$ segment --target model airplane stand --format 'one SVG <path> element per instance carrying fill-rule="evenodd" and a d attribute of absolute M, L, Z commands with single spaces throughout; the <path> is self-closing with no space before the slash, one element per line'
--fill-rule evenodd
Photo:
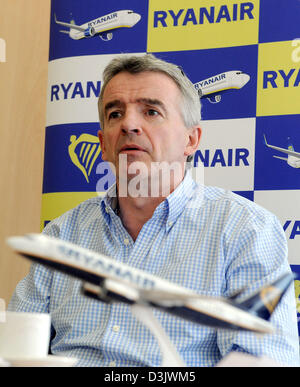
<path fill-rule="evenodd" d="M 131 307 L 133 315 L 142 323 L 149 329 L 156 339 L 160 348 L 162 355 L 162 362 L 161 367 L 185 367 L 186 365 L 180 356 L 159 322 L 154 315 L 149 307 L 139 304 L 133 304 Z"/>

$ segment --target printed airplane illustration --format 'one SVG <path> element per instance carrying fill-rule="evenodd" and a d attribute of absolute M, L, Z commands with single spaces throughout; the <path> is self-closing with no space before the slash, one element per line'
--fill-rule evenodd
<path fill-rule="evenodd" d="M 122 263 L 103 255 L 78 246 L 74 244 L 41 234 L 29 234 L 24 236 L 11 237 L 7 239 L 7 243 L 19 254 L 31 260 L 83 280 L 82 290 L 84 294 L 105 302 L 124 302 L 130 304 L 140 304 L 155 307 L 180 317 L 194 322 L 212 327 L 236 330 L 247 330 L 259 333 L 273 333 L 274 329 L 268 320 L 284 294 L 294 279 L 294 275 L 289 272 L 241 302 L 237 299 L 242 291 L 235 294 L 229 298 L 215 298 L 197 294 L 186 288 Z"/>
<path fill-rule="evenodd" d="M 203 80 L 194 84 L 194 86 L 198 91 L 201 98 L 207 98 L 212 103 L 217 103 L 221 101 L 221 95 L 229 90 L 234 89 L 240 89 L 248 83 L 250 79 L 249 75 L 240 71 L 229 71 L 211 77 Z"/>
<path fill-rule="evenodd" d="M 57 20 L 56 15 L 55 16 L 55 22 L 58 24 L 69 28 L 69 31 L 61 30 L 60 32 L 68 34 L 72 39 L 77 40 L 85 38 L 93 37 L 97 35 L 104 41 L 108 41 L 112 39 L 113 35 L 112 31 L 121 28 L 128 28 L 132 27 L 139 22 L 142 16 L 131 10 L 120 10 L 103 16 L 85 23 L 81 25 L 76 25 L 75 22 L 68 23 Z"/>
<path fill-rule="evenodd" d="M 267 143 L 266 137 L 264 134 L 264 141 L 266 146 L 270 148 L 284 153 L 288 155 L 286 158 L 284 157 L 277 156 L 273 155 L 274 158 L 277 158 L 286 161 L 288 165 L 289 165 L 294 168 L 300 168 L 300 154 L 299 152 L 295 152 L 294 149 L 293 145 L 291 143 L 288 147 L 288 149 L 278 147 Z"/>

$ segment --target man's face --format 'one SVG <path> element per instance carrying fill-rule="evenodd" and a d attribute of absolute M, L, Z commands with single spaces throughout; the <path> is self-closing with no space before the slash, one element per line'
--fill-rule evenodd
<path fill-rule="evenodd" d="M 178 88 L 174 81 L 165 74 L 154 72 L 145 72 L 137 74 L 132 74 L 125 72 L 121 72 L 111 79 L 107 85 L 103 95 L 104 123 L 103 131 L 98 131 L 102 150 L 102 159 L 114 163 L 118 176 L 119 164 L 119 155 L 127 155 L 127 167 L 134 161 L 143 162 L 150 172 L 151 163 L 166 161 L 170 163 L 177 161 L 183 165 L 187 155 L 192 153 L 189 144 L 189 130 L 185 127 L 181 113 L 181 96 Z"/>

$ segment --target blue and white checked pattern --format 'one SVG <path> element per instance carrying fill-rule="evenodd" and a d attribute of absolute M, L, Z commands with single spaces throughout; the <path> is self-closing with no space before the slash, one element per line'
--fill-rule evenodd
<path fill-rule="evenodd" d="M 213 296 L 228 296 L 244 286 L 249 286 L 248 294 L 290 269 L 288 262 L 285 235 L 276 217 L 257 205 L 233 193 L 212 187 L 199 188 L 188 172 L 185 179 L 169 197 L 157 207 L 152 217 L 143 227 L 134 243 L 111 206 L 113 200 L 108 196 L 90 199 L 48 224 L 44 232 L 101 253 L 191 289 L 201 294 Z M 64 274 L 51 271 L 42 266 L 34 264 L 26 278 L 19 283 L 9 306 L 9 310 L 51 313 L 53 336 L 51 343 L 51 352 L 56 355 L 78 357 L 80 366 L 160 366 L 161 355 L 157 344 L 148 329 L 133 317 L 129 306 L 120 303 L 109 305 L 83 296 L 80 292 L 81 282 Z M 284 334 L 269 335 L 262 338 L 247 332 L 233 332 L 208 328 L 156 310 L 154 312 L 188 366 L 213 366 L 232 349 L 259 355 L 264 354 L 282 363 L 299 366 L 299 351 L 294 292 L 292 287 L 272 316 L 272 321 Z"/>

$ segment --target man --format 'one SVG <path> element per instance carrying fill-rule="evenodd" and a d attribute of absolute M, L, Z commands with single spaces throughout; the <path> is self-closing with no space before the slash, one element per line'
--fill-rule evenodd
<path fill-rule="evenodd" d="M 160 60 L 151 55 L 139 57 L 122 57 L 114 59 L 106 68 L 99 103 L 99 115 L 102 129 L 99 133 L 103 159 L 113 164 L 116 171 L 116 186 L 111 187 L 104 198 L 90 199 L 52 222 L 43 230 L 47 234 L 73 242 L 191 289 L 200 294 L 226 297 L 247 286 L 246 296 L 290 269 L 287 259 L 287 245 L 282 228 L 275 216 L 250 201 L 218 188 L 202 187 L 193 180 L 185 164 L 198 147 L 201 135 L 199 98 L 192 84 L 178 67 Z M 161 354 L 154 338 L 146 327 L 137 321 L 126 304 L 106 304 L 86 298 L 80 294 L 80 281 L 34 264 L 29 274 L 18 286 L 10 304 L 11 310 L 51 313 L 52 327 L 51 353 L 58 355 L 74 356 L 80 359 L 79 365 L 102 366 L 160 366 Z M 213 366 L 231 351 L 241 351 L 260 356 L 265 355 L 286 365 L 299 365 L 299 354 L 295 302 L 292 287 L 273 314 L 271 320 L 278 329 L 278 334 L 259 337 L 251 333 L 216 330 L 187 321 L 159 311 L 153 311 L 183 359 L 188 366 Z"/>
<path fill-rule="evenodd" d="M 99 101 L 99 114 L 103 131 L 98 131 L 102 152 L 102 159 L 111 162 L 116 168 L 118 193 L 122 184 L 128 185 L 127 181 L 131 179 L 137 174 L 128 172 L 130 164 L 139 162 L 145 165 L 144 171 L 137 171 L 143 187 L 146 187 L 145 194 L 141 197 L 129 195 L 124 196 L 119 195 L 118 200 L 121 220 L 134 241 L 144 224 L 151 218 L 155 209 L 165 198 L 162 191 L 165 189 L 170 194 L 183 180 L 186 158 L 194 153 L 198 148 L 201 132 L 199 125 L 200 121 L 200 104 L 198 94 L 186 78 L 181 81 L 186 90 L 187 100 L 185 104 L 179 88 L 172 78 L 163 73 L 155 71 L 141 71 L 130 73 L 113 68 L 108 75 L 108 69 L 104 75 L 104 82 Z M 159 179 L 159 173 L 165 167 L 167 174 L 171 165 L 175 166 L 170 179 Z M 151 190 L 155 181 L 158 181 L 159 188 L 156 196 Z M 196 107 L 194 117 L 190 115 L 188 109 L 191 103 Z M 179 69 L 169 66 L 177 77 L 183 77 Z M 126 156 L 127 161 L 123 168 L 120 164 L 120 155 Z M 148 55 L 148 66 L 151 67 L 151 60 L 155 63 L 155 59 Z M 186 122 L 184 122 L 184 112 L 186 117 Z M 162 165 L 161 169 L 156 167 Z"/>

